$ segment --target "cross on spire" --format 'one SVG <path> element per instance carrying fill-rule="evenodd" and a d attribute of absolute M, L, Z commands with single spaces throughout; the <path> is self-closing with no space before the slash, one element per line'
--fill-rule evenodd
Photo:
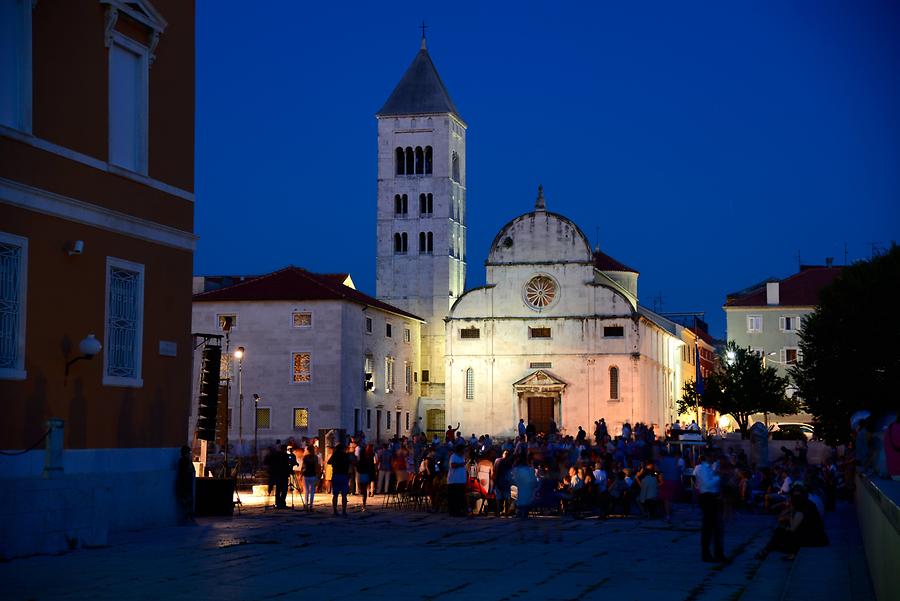
<path fill-rule="evenodd" d="M 426 30 L 428 27 L 425 22 L 424 19 L 419 27 L 422 31 L 422 38 L 421 47 L 422 49 L 426 49 Z"/>

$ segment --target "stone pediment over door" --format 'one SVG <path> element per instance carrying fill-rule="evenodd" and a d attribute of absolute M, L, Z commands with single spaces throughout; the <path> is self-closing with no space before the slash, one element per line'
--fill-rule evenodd
<path fill-rule="evenodd" d="M 545 370 L 540 369 L 534 372 L 517 381 L 513 385 L 514 389 L 518 394 L 527 393 L 540 393 L 557 394 L 562 393 L 567 384 L 556 376 Z"/>

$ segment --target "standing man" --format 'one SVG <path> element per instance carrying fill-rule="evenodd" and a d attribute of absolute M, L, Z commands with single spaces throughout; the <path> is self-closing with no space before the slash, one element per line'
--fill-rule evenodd
<path fill-rule="evenodd" d="M 524 439 L 526 435 L 526 426 L 523 418 L 520 418 L 517 428 L 518 428 L 518 435 Z"/>
<path fill-rule="evenodd" d="M 720 475 L 712 468 L 713 456 L 708 452 L 701 457 L 701 462 L 694 468 L 695 486 L 699 494 L 699 504 L 702 514 L 701 546 L 703 562 L 721 562 L 725 561 L 723 546 L 723 506 L 721 495 Z M 710 555 L 710 541 L 713 545 L 713 553 Z"/>
<path fill-rule="evenodd" d="M 465 448 L 464 444 L 457 444 L 449 460 L 449 468 L 447 482 L 447 490 L 448 512 L 451 516 L 464 517 L 467 513 L 465 493 L 466 484 L 468 480 L 466 471 Z"/>
<path fill-rule="evenodd" d="M 536 435 L 537 433 L 535 424 L 529 421 L 526 427 L 526 439 L 528 443 L 532 442 L 536 440 Z"/>
<path fill-rule="evenodd" d="M 384 443 L 377 454 L 378 473 L 378 477 L 376 485 L 376 494 L 388 494 L 392 472 L 392 454 L 387 443 Z"/>

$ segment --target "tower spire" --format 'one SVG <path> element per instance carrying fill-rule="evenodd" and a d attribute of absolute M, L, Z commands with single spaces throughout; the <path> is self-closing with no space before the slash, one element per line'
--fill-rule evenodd
<path fill-rule="evenodd" d="M 423 20 L 421 26 L 420 24 L 421 31 L 422 29 L 421 48 L 422 50 L 426 50 L 426 30 L 428 26 L 426 24 L 424 20 Z"/>
<path fill-rule="evenodd" d="M 543 186 L 539 184 L 538 189 L 538 195 L 535 204 L 535 211 L 545 211 L 546 207 L 545 204 L 545 200 L 543 194 Z"/>

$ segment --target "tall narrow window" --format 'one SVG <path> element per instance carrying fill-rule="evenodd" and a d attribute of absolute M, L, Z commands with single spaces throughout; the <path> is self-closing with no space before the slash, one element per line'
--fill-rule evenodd
<path fill-rule="evenodd" d="M 410 393 L 412 390 L 412 369 L 410 364 L 406 363 L 405 366 L 405 392 Z"/>
<path fill-rule="evenodd" d="M 408 236 L 406 232 L 401 233 L 401 251 L 399 251 L 403 254 L 406 254 L 408 250 Z"/>
<path fill-rule="evenodd" d="M 426 196 L 426 213 L 431 214 L 433 213 L 433 194 L 429 192 Z"/>
<path fill-rule="evenodd" d="M 138 264 L 108 257 L 107 261 L 106 334 L 104 344 L 105 365 L 103 383 L 107 385 L 141 387 L 141 352 L 143 311 L 144 267 Z"/>
<path fill-rule="evenodd" d="M 433 233 L 431 232 L 427 232 L 426 239 L 426 252 L 428 253 L 432 253 L 433 251 Z"/>
<path fill-rule="evenodd" d="M 141 45 L 115 33 L 109 52 L 109 162 L 135 172 L 146 174 L 147 170 L 148 84 L 148 49 Z"/>
<path fill-rule="evenodd" d="M 402 201 L 401 197 L 398 193 L 394 198 L 395 206 L 395 214 L 401 214 L 402 212 Z"/>
<path fill-rule="evenodd" d="M 32 0 L 0 0 L 0 124 L 23 131 L 31 131 L 31 92 L 32 88 L 31 73 L 32 41 L 31 43 Z"/>
<path fill-rule="evenodd" d="M 472 368 L 468 368 L 465 373 L 465 381 L 466 399 L 469 400 L 474 399 L 474 372 Z"/>
<path fill-rule="evenodd" d="M 420 147 L 416 147 L 415 152 L 415 174 L 420 175 L 424 174 L 424 150 Z"/>
<path fill-rule="evenodd" d="M 394 253 L 398 253 L 402 252 L 402 241 L 400 233 L 395 233 L 393 237 L 394 241 Z"/>
<path fill-rule="evenodd" d="M 619 371 L 617 367 L 614 366 L 609 368 L 610 396 L 610 400 L 619 400 Z"/>
<path fill-rule="evenodd" d="M 425 253 L 426 251 L 426 235 L 424 232 L 420 232 L 419 235 L 419 253 Z"/>
<path fill-rule="evenodd" d="M 395 151 L 396 175 L 405 175 L 405 154 L 403 148 L 397 147 Z"/>
<path fill-rule="evenodd" d="M 426 196 L 423 192 L 419 196 L 420 214 L 427 214 L 427 209 L 426 211 L 427 205 Z"/>
<path fill-rule="evenodd" d="M 432 174 L 433 168 L 433 152 L 431 146 L 425 146 L 425 174 L 428 175 Z"/>
<path fill-rule="evenodd" d="M 460 184 L 460 172 L 459 155 L 455 151 L 452 153 L 451 178 L 452 180 Z"/>
<path fill-rule="evenodd" d="M 391 357 L 385 357 L 385 392 L 392 392 L 394 389 L 394 359 Z"/>
<path fill-rule="evenodd" d="M 407 147 L 405 151 L 405 159 L 406 157 L 405 166 L 405 175 L 414 175 L 414 153 L 412 147 Z"/>
<path fill-rule="evenodd" d="M 397 169 L 396 171 L 397 175 L 403 175 L 406 171 L 406 156 L 403 152 L 403 149 L 398 146 L 394 151 L 394 160 L 397 164 Z"/>
<path fill-rule="evenodd" d="M 0 233 L 0 379 L 24 379 L 26 375 L 24 368 L 25 334 L 25 309 L 27 266 L 27 238 Z"/>
<path fill-rule="evenodd" d="M 311 382 L 311 354 L 308 352 L 292 352 L 292 383 L 306 383 Z"/>

